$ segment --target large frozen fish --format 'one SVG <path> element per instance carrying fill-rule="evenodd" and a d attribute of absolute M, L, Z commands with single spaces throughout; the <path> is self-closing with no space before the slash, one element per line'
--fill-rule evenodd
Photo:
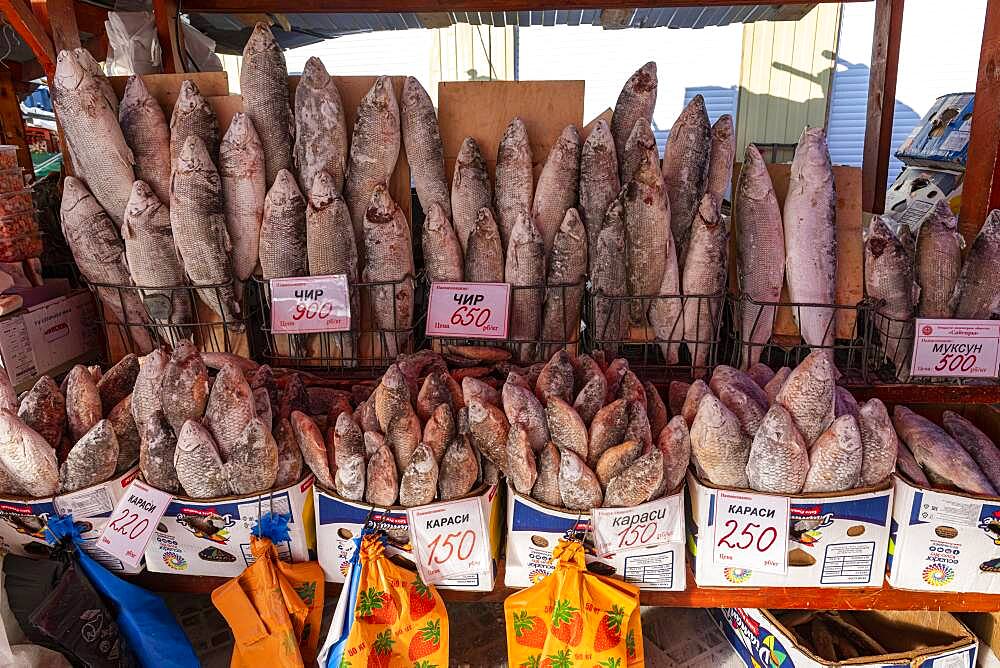
<path fill-rule="evenodd" d="M 317 481 L 324 487 L 331 490 L 336 489 L 328 454 L 323 436 L 313 419 L 298 410 L 291 412 L 290 418 L 291 426 L 303 458 L 304 462 L 316 477 Z"/>
<path fill-rule="evenodd" d="M 194 420 L 187 420 L 179 431 L 174 457 L 174 464 L 178 480 L 185 493 L 192 498 L 217 498 L 231 494 L 225 467 L 210 433 L 199 423 Z"/>
<path fill-rule="evenodd" d="M 835 419 L 828 428 L 812 445 L 809 452 L 809 470 L 802 491 L 807 493 L 820 492 L 827 493 L 845 491 L 856 487 L 860 479 L 863 460 L 863 449 L 861 433 L 856 419 L 850 415 L 844 415 Z"/>
<path fill-rule="evenodd" d="M 642 118 L 636 122 L 635 126 L 626 141 L 620 171 L 625 176 L 621 182 L 624 187 L 635 175 L 637 169 L 641 166 L 647 155 L 659 165 L 659 154 L 655 136 L 649 123 Z"/>
<path fill-rule="evenodd" d="M 475 226 L 468 238 L 466 247 L 464 276 L 466 281 L 473 282 L 498 283 L 504 281 L 504 250 L 498 228 L 492 212 L 489 208 L 484 207 L 478 212 Z"/>
<path fill-rule="evenodd" d="M 153 413 L 162 409 L 161 393 L 163 377 L 170 360 L 170 353 L 164 348 L 157 348 L 143 358 L 133 387 L 131 407 L 134 419 L 142 435 L 142 430 Z"/>
<path fill-rule="evenodd" d="M 645 325 L 651 297 L 660 294 L 679 294 L 679 275 L 670 228 L 671 213 L 660 169 L 653 154 L 646 153 L 632 180 L 626 185 L 624 198 L 626 239 L 627 281 L 628 292 L 631 297 L 645 297 L 645 299 L 633 299 L 630 303 L 630 319 L 633 324 Z M 680 340 L 684 327 L 677 328 L 675 336 L 669 336 L 680 314 L 680 300 L 667 300 L 659 299 L 655 302 L 677 301 L 675 309 L 663 304 L 670 311 L 676 310 L 676 318 L 667 317 L 653 327 L 665 328 L 664 335 L 658 334 L 659 338 Z"/>
<path fill-rule="evenodd" d="M 384 185 L 380 184 L 375 188 L 364 222 L 365 263 L 362 281 L 386 284 L 371 287 L 371 297 L 376 327 L 383 332 L 386 357 L 393 359 L 405 346 L 410 335 L 408 331 L 412 324 L 414 304 L 414 266 L 411 241 L 408 221 L 398 206 L 392 199 Z"/>
<path fill-rule="evenodd" d="M 944 411 L 942 415 L 942 421 L 945 428 L 958 443 L 967 451 L 990 481 L 994 488 L 1000 490 L 1000 450 L 990 438 L 967 419 L 952 411 Z"/>
<path fill-rule="evenodd" d="M 96 424 L 101 420 L 103 413 L 99 393 L 91 375 L 83 365 L 77 365 L 72 368 L 67 376 L 65 395 L 67 419 L 67 432 L 74 443 L 85 435 Z"/>
<path fill-rule="evenodd" d="M 233 117 L 220 145 L 219 168 L 223 197 L 226 226 L 232 247 L 232 265 L 236 278 L 246 282 L 257 268 L 258 260 L 260 231 L 266 194 L 263 147 L 260 138 L 248 116 L 239 111 Z"/>
<path fill-rule="evenodd" d="M 429 282 L 459 282 L 463 280 L 464 270 L 463 249 L 451 221 L 442 205 L 436 202 L 427 209 L 422 230 L 422 246 L 425 268 Z"/>
<path fill-rule="evenodd" d="M 740 321 L 741 337 L 745 345 L 741 354 L 741 368 L 746 368 L 758 362 L 764 347 L 770 340 L 775 318 L 775 303 L 780 300 L 785 268 L 785 242 L 781 212 L 769 173 L 757 148 L 751 143 L 746 150 L 742 168 L 733 198 L 734 216 L 738 230 L 737 247 L 740 288 L 744 298 L 740 302 Z"/>
<path fill-rule="evenodd" d="M 98 81 L 84 70 L 74 53 L 67 50 L 59 53 L 54 77 L 52 103 L 65 137 L 77 176 L 86 183 L 96 199 L 114 222 L 116 230 L 121 224 L 134 177 L 132 152 L 126 142 L 119 124 L 117 112 L 108 102 Z"/>
<path fill-rule="evenodd" d="M 904 441 L 899 441 L 898 446 L 898 455 L 896 465 L 898 473 L 902 473 L 908 480 L 916 484 L 931 488 L 931 484 L 920 465 L 916 460 Z"/>
<path fill-rule="evenodd" d="M 119 445 L 114 431 L 109 420 L 101 420 L 77 440 L 60 468 L 61 491 L 67 493 L 93 486 L 109 480 L 114 474 L 118 459 Z"/>
<path fill-rule="evenodd" d="M 119 112 L 119 101 L 108 77 L 103 70 L 101 66 L 90 52 L 86 48 L 78 47 L 73 50 L 81 66 L 88 74 L 94 78 L 105 99 L 116 114 Z"/>
<path fill-rule="evenodd" d="M 863 487 L 877 484 L 886 479 L 895 469 L 899 447 L 897 435 L 885 406 L 878 398 L 872 398 L 859 407 L 857 419 L 860 430 L 862 446 L 862 464 L 859 483 Z"/>
<path fill-rule="evenodd" d="M 829 351 L 817 351 L 810 354 L 793 370 L 777 395 L 776 402 L 788 410 L 807 443 L 811 445 L 827 428 L 834 418 L 835 370 Z"/>
<path fill-rule="evenodd" d="M 209 395 L 202 423 L 212 434 L 223 460 L 228 462 L 233 456 L 249 422 L 256 417 L 255 405 L 250 387 L 241 371 L 235 365 L 227 365 L 216 376 Z"/>
<path fill-rule="evenodd" d="M 735 134 L 732 116 L 724 113 L 711 127 L 711 141 L 708 172 L 706 184 L 706 192 L 715 195 L 721 202 L 729 192 L 732 179 L 732 172 L 735 155 Z"/>
<path fill-rule="evenodd" d="M 240 69 L 240 88 L 245 110 L 259 134 L 264 150 L 267 187 L 271 186 L 282 169 L 292 170 L 293 166 L 292 150 L 295 129 L 289 98 L 286 61 L 282 50 L 266 23 L 257 23 L 244 48 L 242 65 Z M 323 137 L 324 142 L 330 141 L 330 135 Z"/>
<path fill-rule="evenodd" d="M 515 117 L 509 123 L 499 144 L 495 174 L 494 204 L 501 236 L 506 250 L 514 227 L 520 214 L 530 212 L 533 198 L 534 184 L 531 147 L 526 127 L 521 117 Z"/>
<path fill-rule="evenodd" d="M 692 358 L 693 371 L 697 375 L 706 374 L 712 343 L 715 339 L 721 317 L 722 297 L 728 277 L 728 257 L 729 241 L 728 220 L 720 212 L 721 201 L 712 193 L 705 194 L 691 224 L 688 257 L 691 261 L 683 265 L 682 290 L 686 296 L 683 313 L 684 337 Z"/>
<path fill-rule="evenodd" d="M 707 394 L 702 398 L 696 415 L 690 429 L 690 436 L 692 449 L 691 458 L 700 477 L 715 485 L 744 488 L 748 485 L 747 465 L 752 443 L 742 429 L 736 416 L 713 395 Z"/>
<path fill-rule="evenodd" d="M 533 199 L 531 212 L 545 242 L 546 253 L 551 252 L 555 238 L 566 215 L 568 209 L 576 206 L 579 186 L 581 142 L 578 130 L 575 125 L 569 125 L 563 131 L 550 151 L 538 180 Z"/>
<path fill-rule="evenodd" d="M 50 376 L 42 375 L 20 402 L 20 406 L 16 408 L 16 414 L 26 425 L 42 436 L 51 447 L 56 448 L 60 443 L 66 424 L 66 404 L 65 399 L 59 388 Z"/>
<path fill-rule="evenodd" d="M 872 218 L 865 243 L 864 262 L 864 272 L 866 291 L 869 296 L 877 301 L 875 321 L 880 340 L 880 353 L 895 366 L 897 377 L 904 382 L 909 379 L 910 355 L 912 347 L 913 323 L 919 289 L 913 279 L 912 264 L 905 249 L 879 215 Z"/>
<path fill-rule="evenodd" d="M 248 495 L 267 491 L 274 486 L 278 470 L 278 447 L 272 433 L 260 419 L 252 417 L 247 423 L 235 442 L 230 458 L 225 464 L 225 472 L 232 495 Z"/>
<path fill-rule="evenodd" d="M 177 437 L 161 410 L 157 410 L 150 414 L 146 422 L 139 426 L 142 436 L 139 454 L 139 466 L 144 480 L 158 489 L 175 494 L 181 490 L 174 463 L 177 441 Z"/>
<path fill-rule="evenodd" d="M 505 281 L 511 284 L 510 310 L 510 339 L 525 342 L 518 346 L 519 359 L 526 360 L 534 358 L 535 344 L 540 332 L 543 291 L 537 288 L 545 283 L 546 261 L 543 239 L 534 222 L 526 210 L 519 210 L 510 233 L 506 250 Z"/>
<path fill-rule="evenodd" d="M 542 353 L 542 357 L 548 357 L 567 342 L 575 341 L 580 325 L 584 278 L 587 270 L 587 233 L 575 208 L 570 208 L 566 212 L 553 244 L 548 268 L 547 283 L 543 312 L 541 341 L 550 343 Z"/>
<path fill-rule="evenodd" d="M 209 394 L 208 373 L 196 347 L 189 341 L 181 341 L 174 349 L 169 362 L 163 370 L 161 384 L 161 404 L 164 414 L 177 435 L 187 420 L 200 420 L 204 414 Z"/>
<path fill-rule="evenodd" d="M 308 274 L 306 242 L 306 202 L 290 171 L 282 170 L 277 175 L 264 201 L 264 213 L 260 231 L 260 265 L 264 279 L 269 279 L 302 276 Z"/>
<path fill-rule="evenodd" d="M 60 481 L 55 449 L 50 446 L 42 437 L 10 412 L 0 411 L 0 466 L 7 475 L 2 477 L 11 479 L 19 488 L 13 492 L 38 498 L 51 496 L 58 491 Z"/>
<path fill-rule="evenodd" d="M 421 444 L 415 450 L 408 466 L 404 469 L 400 478 L 399 503 L 405 507 L 411 507 L 425 505 L 433 501 L 437 492 L 439 469 L 435 457 L 427 445 Z"/>
<path fill-rule="evenodd" d="M 125 260 L 125 248 L 112 221 L 79 179 L 69 176 L 64 179 L 60 211 L 62 231 L 80 271 L 89 283 L 127 286 L 132 283 Z M 120 290 L 108 287 L 97 287 L 97 293 L 103 305 L 110 310 L 119 323 L 129 323 L 128 333 L 141 351 L 146 352 L 152 349 L 152 340 L 147 329 L 141 326 L 148 321 L 148 316 L 137 292 L 128 289 Z"/>
<path fill-rule="evenodd" d="M 655 62 L 650 61 L 632 74 L 621 90 L 612 115 L 611 130 L 617 152 L 619 168 L 624 166 L 623 159 L 626 141 L 633 130 L 637 121 L 643 120 L 647 126 L 651 123 L 657 97 L 657 67 Z M 633 176 L 623 171 L 620 175 L 622 182 L 626 182 Z"/>
<path fill-rule="evenodd" d="M 676 414 L 658 434 L 656 446 L 660 451 L 664 459 L 664 491 L 670 491 L 675 489 L 683 482 L 690 463 L 691 451 L 691 444 L 688 426 L 682 416 Z"/>
<path fill-rule="evenodd" d="M 619 342 L 623 340 L 627 331 L 628 319 L 628 302 L 623 298 L 627 296 L 627 263 L 621 260 L 626 257 L 626 238 L 624 198 L 620 197 L 612 201 L 607 211 L 603 227 L 597 236 L 596 246 L 590 250 L 594 313 L 594 338 L 603 344 L 603 349 L 611 356 L 617 355 Z"/>
<path fill-rule="evenodd" d="M 677 252 L 678 264 L 683 268 L 685 263 L 691 227 L 702 197 L 705 193 L 711 143 L 711 129 L 703 97 L 698 93 L 687 105 L 675 122 L 670 131 L 662 164 L 663 176 L 670 204 L 671 228 Z"/>
<path fill-rule="evenodd" d="M 171 196 L 170 217 L 173 235 L 187 275 L 195 286 L 222 286 L 197 288 L 200 298 L 217 314 L 230 323 L 234 322 L 241 312 L 231 280 L 233 276 L 229 256 L 231 246 L 226 227 L 220 178 L 203 141 L 192 135 L 185 143 L 176 163 L 171 182 Z"/>
<path fill-rule="evenodd" d="M 216 114 L 201 93 L 197 85 L 192 80 L 183 80 L 181 85 L 177 100 L 174 106 L 170 122 L 170 150 L 172 170 L 176 170 L 179 157 L 189 137 L 194 136 L 199 138 L 204 142 L 213 163 L 218 164 L 220 137 L 220 130 Z"/>
<path fill-rule="evenodd" d="M 506 456 L 506 444 L 510 426 L 505 414 L 499 407 L 483 402 L 478 399 L 474 399 L 468 403 L 468 427 L 471 444 L 487 459 L 495 465 L 502 471 L 506 470 L 507 463 Z"/>
<path fill-rule="evenodd" d="M 607 486 L 604 502 L 604 507 L 632 507 L 653 499 L 657 497 L 664 486 L 664 456 L 658 449 L 654 449 L 638 458 L 620 473 L 610 479 Z"/>
<path fill-rule="evenodd" d="M 952 310 L 956 319 L 987 319 L 1000 308 L 1000 282 L 996 279 L 1000 271 L 1000 210 L 992 210 L 974 240 L 968 252 L 955 288 L 952 304 Z"/>
<path fill-rule="evenodd" d="M 103 415 L 105 415 L 131 394 L 137 377 L 140 366 L 138 356 L 130 353 L 122 358 L 102 375 L 97 381 L 97 387 L 101 402 Z"/>
<path fill-rule="evenodd" d="M 392 176 L 400 148 L 400 116 L 392 81 L 389 77 L 379 77 L 359 105 L 351 139 L 347 174 L 345 179 L 344 198 L 350 210 L 359 250 L 364 247 L 364 224 L 366 212 L 372 201 L 373 194 L 377 186 L 387 184 Z"/>
<path fill-rule="evenodd" d="M 480 210 L 491 206 L 492 198 L 492 189 L 486 165 L 479 146 L 473 137 L 465 137 L 456 159 L 451 189 L 451 206 L 454 228 L 463 251 L 467 252 L 468 240 L 475 227 Z"/>
<path fill-rule="evenodd" d="M 511 425 L 517 424 L 524 428 L 533 451 L 538 452 L 542 450 L 550 438 L 545 411 L 541 403 L 528 388 L 514 384 L 509 378 L 502 388 L 502 402 L 504 411 Z"/>
<path fill-rule="evenodd" d="M 121 129 L 124 137 L 133 154 L 135 165 L 135 177 L 149 184 L 161 202 L 169 202 L 169 188 L 171 168 L 170 141 L 170 130 L 162 108 L 149 92 L 141 76 L 132 74 L 128 79 L 118 112 Z"/>
<path fill-rule="evenodd" d="M 616 149 L 610 128 L 606 120 L 600 119 L 594 126 L 581 149 L 579 197 L 579 213 L 587 231 L 588 241 L 590 274 L 594 277 L 597 257 L 595 255 L 599 235 L 604 226 L 606 213 L 609 206 L 621 190 Z"/>
<path fill-rule="evenodd" d="M 439 498 L 443 501 L 459 498 L 467 494 L 474 486 L 479 473 L 479 467 L 478 460 L 474 451 L 465 436 L 460 436 L 453 439 L 448 446 L 440 463 L 438 485 Z"/>
<path fill-rule="evenodd" d="M 303 458 L 302 453 L 298 446 L 294 430 L 289 419 L 281 419 L 273 431 L 277 447 L 278 456 L 277 460 L 278 464 L 275 482 L 275 487 L 281 487 L 289 485 L 301 479 L 303 468 Z"/>
<path fill-rule="evenodd" d="M 836 202 L 833 174 L 824 128 L 807 128 L 802 133 L 792 161 L 789 184 L 783 210 L 786 276 L 790 301 L 799 304 L 833 304 L 835 300 L 837 265 L 837 244 L 834 214 Z M 819 307 L 798 307 L 792 310 L 803 339 L 811 347 L 832 345 L 834 337 L 834 309 Z"/>
<path fill-rule="evenodd" d="M 600 507 L 603 501 L 603 492 L 599 481 L 593 471 L 584 463 L 583 459 L 571 450 L 561 450 L 558 482 L 562 507 L 571 510 L 588 511 L 593 508 Z"/>
<path fill-rule="evenodd" d="M 924 318 L 952 318 L 951 301 L 961 270 L 962 237 L 957 233 L 957 220 L 945 200 L 940 200 L 921 225 L 916 241 L 915 278 L 920 290 L 917 316 Z"/>
<path fill-rule="evenodd" d="M 445 175 L 443 148 L 438 121 L 432 101 L 426 90 L 415 77 L 408 77 L 404 83 L 400 105 L 401 132 L 413 183 L 422 208 L 426 213 L 435 202 L 444 208 L 447 217 L 451 218 L 450 190 Z"/>
<path fill-rule="evenodd" d="M 334 189 L 339 193 L 343 190 L 347 162 L 348 148 L 347 128 L 344 108 L 339 90 L 333 77 L 327 71 L 322 61 L 316 57 L 310 57 L 305 64 L 301 77 L 295 91 L 294 110 L 295 134 L 294 157 L 302 190 L 308 198 L 318 173 L 325 171 L 332 177 Z"/>

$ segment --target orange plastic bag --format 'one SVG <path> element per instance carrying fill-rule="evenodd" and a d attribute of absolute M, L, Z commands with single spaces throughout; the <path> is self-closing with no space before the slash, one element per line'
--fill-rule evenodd
<path fill-rule="evenodd" d="M 514 668 L 622 668 L 644 665 L 638 588 L 623 582 L 591 573 L 586 570 L 583 544 L 563 539 L 553 552 L 553 559 L 558 561 L 555 571 L 533 586 L 508 597 L 504 602 L 509 667 Z"/>
<path fill-rule="evenodd" d="M 370 533 L 363 538 L 360 548 L 361 570 L 353 622 L 343 653 L 343 660 L 350 665 L 386 668 L 444 668 L 448 666 L 449 634 L 447 611 L 441 598 L 434 587 L 423 583 L 417 574 L 392 564 L 384 554 L 383 539 Z"/>

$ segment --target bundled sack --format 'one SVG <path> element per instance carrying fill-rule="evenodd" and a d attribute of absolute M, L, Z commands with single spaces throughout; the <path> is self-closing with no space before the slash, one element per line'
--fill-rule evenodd
<path fill-rule="evenodd" d="M 582 661 L 587 665 L 627 667 L 644 665 L 638 588 L 626 583 L 587 572 L 584 559 L 584 547 L 581 542 L 562 539 L 552 554 L 557 563 L 555 571 L 535 585 L 510 596 L 504 602 L 509 666 L 535 665 L 570 666 Z"/>

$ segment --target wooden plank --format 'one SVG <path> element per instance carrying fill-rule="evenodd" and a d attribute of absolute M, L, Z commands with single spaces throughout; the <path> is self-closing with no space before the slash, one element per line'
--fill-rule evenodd
<path fill-rule="evenodd" d="M 584 142 L 588 138 L 594 127 L 599 120 L 603 120 L 610 126 L 613 114 L 613 110 L 607 107 L 604 111 L 587 123 L 581 131 L 581 138 Z"/>
<path fill-rule="evenodd" d="M 80 31 L 78 27 L 74 0 L 45 0 L 45 4 L 54 47 L 57 53 L 63 50 L 81 48 Z M 103 32 L 103 24 L 100 31 Z"/>
<path fill-rule="evenodd" d="M 185 71 L 178 44 L 180 38 L 177 33 L 177 20 L 178 8 L 176 0 L 153 0 L 153 9 L 158 39 L 161 47 L 163 69 L 164 73 L 176 73 Z M 186 11 L 192 11 L 186 7 Z"/>
<path fill-rule="evenodd" d="M 2 134 L 2 143 L 16 145 L 19 165 L 24 173 L 33 175 L 33 168 L 27 140 L 25 127 L 13 81 L 12 75 L 0 67 L 0 134 Z"/>
<path fill-rule="evenodd" d="M 890 158 L 900 39 L 902 28 L 904 0 L 876 0 L 876 12 L 869 80 L 869 90 L 865 139 L 863 153 L 863 182 L 862 207 L 865 212 L 880 214 L 884 212 L 889 162 Z"/>
<path fill-rule="evenodd" d="M 143 81 L 153 98 L 157 100 L 167 113 L 168 117 L 178 96 L 181 83 L 185 80 L 191 80 L 197 85 L 202 95 L 206 97 L 217 96 L 225 96 L 229 94 L 228 77 L 225 72 L 206 72 L 198 73 L 152 74 L 142 75 Z M 112 87 L 118 97 L 121 98 L 128 80 L 128 76 L 114 76 L 110 78 Z"/>
<path fill-rule="evenodd" d="M 758 0 L 513 0 L 304 0 L 295 5 L 295 13 L 323 13 L 364 12 L 368 13 L 431 12 L 535 11 L 544 10 L 662 8 L 688 7 L 694 4 L 706 8 L 726 8 L 731 6 L 760 4 Z M 184 11 L 198 13 L 272 13 L 289 11 L 288 3 L 275 0 L 194 0 L 184 2 Z M 812 0 L 812 3 L 834 3 L 842 0 Z M 849 2 L 866 2 L 871 0 L 845 0 Z M 776 3 L 781 4 L 802 4 L 798 3 Z"/>
<path fill-rule="evenodd" d="M 965 238 L 968 249 L 990 210 L 1000 207 L 1000 125 L 1000 18 L 1000 3 L 992 2 L 987 4 L 976 90 L 975 109 L 972 119 L 968 157 L 960 212 L 959 229 Z"/>
<path fill-rule="evenodd" d="M 41 23 L 24 0 L 0 0 L 0 10 L 33 52 L 48 76 L 54 75 L 56 56 L 52 42 Z"/>

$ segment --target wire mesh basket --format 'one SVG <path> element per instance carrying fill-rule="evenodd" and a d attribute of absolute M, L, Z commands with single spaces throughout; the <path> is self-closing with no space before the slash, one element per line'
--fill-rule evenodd
<path fill-rule="evenodd" d="M 727 299 L 724 290 L 711 294 L 674 295 L 610 296 L 592 289 L 588 294 L 587 325 L 587 350 L 602 350 L 610 357 L 624 357 L 633 371 L 646 374 L 654 379 L 703 377 L 719 363 L 722 325 L 727 309 Z M 685 332 L 685 321 L 689 316 L 694 324 Z M 636 324 L 642 318 L 660 325 Z"/>
<path fill-rule="evenodd" d="M 381 372 L 395 361 L 398 354 L 413 352 L 415 342 L 413 321 L 419 295 L 417 288 L 420 284 L 411 274 L 398 281 L 360 282 L 349 285 L 352 316 L 349 331 L 300 334 L 284 334 L 272 332 L 272 319 L 270 281 L 254 277 L 259 329 L 262 334 L 261 355 L 267 363 L 275 367 L 306 368 L 315 371 L 332 371 L 367 377 Z"/>
<path fill-rule="evenodd" d="M 867 369 L 870 382 L 883 383 L 910 382 L 911 355 L 914 342 L 914 318 L 900 319 L 890 316 L 881 309 L 882 303 L 873 303 L 872 308 L 868 315 L 871 324 L 868 328 Z"/>

